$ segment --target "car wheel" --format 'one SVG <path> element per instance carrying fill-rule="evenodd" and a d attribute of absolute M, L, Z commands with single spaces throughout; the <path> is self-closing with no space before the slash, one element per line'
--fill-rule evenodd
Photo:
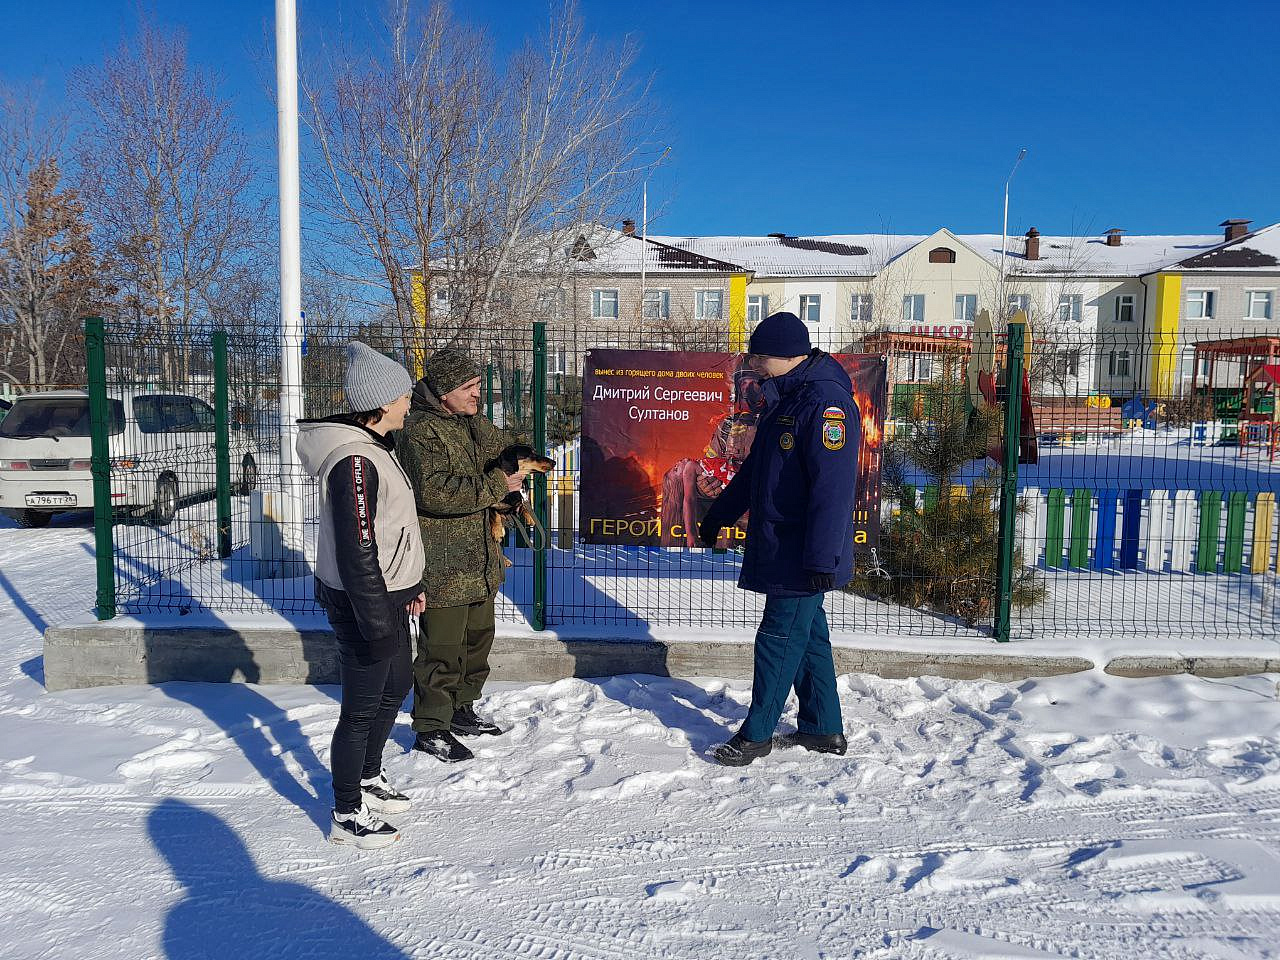
<path fill-rule="evenodd" d="M 151 519 L 155 525 L 164 526 L 170 523 L 176 514 L 178 506 L 179 494 L 177 482 L 174 477 L 166 475 L 160 477 L 156 483 L 156 493 L 151 512 Z"/>
<path fill-rule="evenodd" d="M 16 518 L 18 525 L 23 528 L 40 528 L 47 527 L 50 523 L 53 516 L 53 512 L 26 509 L 19 512 Z"/>
<path fill-rule="evenodd" d="M 247 455 L 243 458 L 237 492 L 243 496 L 248 496 L 253 490 L 257 488 L 259 476 L 255 460 L 252 455 Z"/>

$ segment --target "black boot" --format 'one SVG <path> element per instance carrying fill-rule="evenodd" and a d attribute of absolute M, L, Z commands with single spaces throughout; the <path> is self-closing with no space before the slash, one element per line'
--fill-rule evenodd
<path fill-rule="evenodd" d="M 777 737 L 778 745 L 785 748 L 796 747 L 801 747 L 812 752 L 841 755 L 845 755 L 847 748 L 847 740 L 843 734 L 819 735 L 797 732 Z"/>
<path fill-rule="evenodd" d="M 412 749 L 424 752 L 446 763 L 452 763 L 472 759 L 475 754 L 460 742 L 448 730 L 437 730 L 418 734 Z"/>
<path fill-rule="evenodd" d="M 773 744 L 772 739 L 767 739 L 763 741 L 753 741 L 745 739 L 740 733 L 735 735 L 727 742 L 719 745 L 712 750 L 712 757 L 722 765 L 731 766 L 746 766 L 756 759 L 766 756 L 771 752 Z"/>
<path fill-rule="evenodd" d="M 484 735 L 499 736 L 506 732 L 497 725 L 477 715 L 472 706 L 468 704 L 457 708 L 454 712 L 451 721 L 450 732 L 456 736 L 471 736 Z"/>

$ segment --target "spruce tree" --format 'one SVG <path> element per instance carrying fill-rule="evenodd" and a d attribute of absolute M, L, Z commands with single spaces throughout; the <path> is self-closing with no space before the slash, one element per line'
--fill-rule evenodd
<path fill-rule="evenodd" d="M 998 538 L 999 472 L 989 461 L 981 476 L 968 485 L 956 480 L 967 467 L 1000 445 L 1001 410 L 971 410 L 957 357 L 946 357 L 941 377 L 924 387 L 922 402 L 915 405 L 904 429 L 885 445 L 882 469 L 882 491 L 897 510 L 881 529 L 880 570 L 860 569 L 849 589 L 859 594 L 957 618 L 971 626 L 992 617 L 995 599 Z M 1032 569 L 1024 568 L 1020 549 L 1015 550 L 1013 601 L 1015 608 L 1031 607 L 1043 599 L 1047 591 Z M 918 504 L 917 489 L 908 473 L 922 474 L 938 495 Z"/>

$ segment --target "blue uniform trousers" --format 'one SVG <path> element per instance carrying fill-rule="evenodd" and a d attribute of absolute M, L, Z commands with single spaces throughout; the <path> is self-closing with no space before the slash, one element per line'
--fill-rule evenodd
<path fill-rule="evenodd" d="M 828 625 L 823 605 L 824 593 L 801 597 L 767 596 L 762 620 L 755 639 L 752 699 L 748 715 L 738 733 L 746 739 L 756 741 L 771 739 L 790 690 L 794 686 L 799 702 L 798 730 L 802 733 L 826 736 L 843 732 Z"/>

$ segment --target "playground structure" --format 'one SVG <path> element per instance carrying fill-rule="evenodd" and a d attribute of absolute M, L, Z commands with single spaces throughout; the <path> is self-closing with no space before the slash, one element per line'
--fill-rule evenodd
<path fill-rule="evenodd" d="M 863 340 L 862 351 L 888 356 L 889 418 L 893 421 L 923 418 L 926 386 L 937 377 L 940 367 L 966 367 L 973 343 L 967 338 L 886 331 L 868 335 Z M 1110 397 L 1091 394 L 1086 397 L 1032 396 L 1032 413 L 1038 437 L 1045 441 L 1062 443 L 1123 434 L 1131 420 L 1125 417 L 1120 406 L 1113 405 Z M 1002 338 L 996 337 L 993 367 L 1003 367 L 1006 346 Z"/>
<path fill-rule="evenodd" d="M 1280 386 L 1280 336 L 1248 336 L 1195 343 L 1191 385 L 1191 397 L 1203 396 L 1212 403 L 1211 419 L 1224 424 L 1220 442 L 1237 444 L 1241 457 L 1260 447 L 1273 460 L 1280 441 L 1280 422 L 1277 418 L 1277 393 Z"/>

